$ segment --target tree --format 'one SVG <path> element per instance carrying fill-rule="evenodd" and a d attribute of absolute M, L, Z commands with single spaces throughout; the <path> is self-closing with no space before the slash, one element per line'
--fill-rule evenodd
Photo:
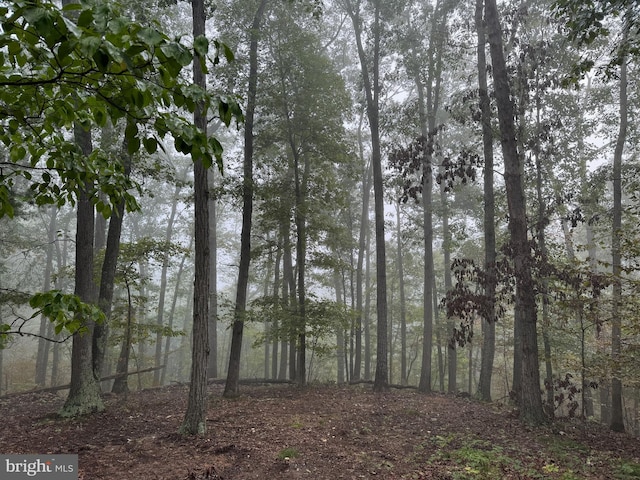
<path fill-rule="evenodd" d="M 478 90 L 482 129 L 484 162 L 484 237 L 485 259 L 484 266 L 486 273 L 485 295 L 487 300 L 487 304 L 483 334 L 483 339 L 480 376 L 478 388 L 478 394 L 481 399 L 487 401 L 491 401 L 491 384 L 495 351 L 495 319 L 496 259 L 495 208 L 493 170 L 494 166 L 493 151 L 493 136 L 491 124 L 491 114 L 490 101 L 487 83 L 486 46 L 486 39 L 484 19 L 484 0 L 476 0 L 475 21 L 478 38 L 477 51 L 478 81 L 479 86 Z"/>
<path fill-rule="evenodd" d="M 247 93 L 247 103 L 245 115 L 244 148 L 243 177 L 242 191 L 243 201 L 240 258 L 234 317 L 232 331 L 232 342 L 230 350 L 229 364 L 224 394 L 226 396 L 234 396 L 238 394 L 238 385 L 240 370 L 240 361 L 244 323 L 244 317 L 246 309 L 251 249 L 251 233 L 254 189 L 253 180 L 254 118 L 258 77 L 258 47 L 260 27 L 269 0 L 261 0 L 254 15 L 250 31 L 249 60 L 249 71 Z"/>
<path fill-rule="evenodd" d="M 511 89 L 504 56 L 501 25 L 495 0 L 485 0 L 485 18 L 492 61 L 502 149 L 505 166 L 505 179 L 509 216 L 510 250 L 514 267 L 516 290 L 515 310 L 520 317 L 521 330 L 520 335 L 523 357 L 522 366 L 522 386 L 520 400 L 520 415 L 524 420 L 533 424 L 540 424 L 546 421 L 541 399 L 537 337 L 537 318 L 534 285 L 533 281 L 531 248 L 528 237 L 526 210 L 522 171 L 522 160 L 517 149 L 513 104 L 510 95 Z"/>
<path fill-rule="evenodd" d="M 622 383 L 620 375 L 620 360 L 622 344 L 622 323 L 620 306 L 623 292 L 622 283 L 622 258 L 621 253 L 622 231 L 622 158 L 626 141 L 628 125 L 628 113 L 627 80 L 628 60 L 627 53 L 623 50 L 620 57 L 619 98 L 619 130 L 613 160 L 613 208 L 612 239 L 611 247 L 612 255 L 613 288 L 612 297 L 612 341 L 611 352 L 614 365 L 614 373 L 611 382 L 612 403 L 611 408 L 611 421 L 610 428 L 614 431 L 621 432 L 625 431 L 622 400 Z M 623 44 L 628 40 L 631 21 L 630 14 L 628 11 L 623 29 Z"/>
<path fill-rule="evenodd" d="M 612 359 L 615 365 L 619 359 L 621 351 L 621 332 L 620 303 L 622 295 L 621 238 L 622 214 L 622 157 L 626 140 L 628 124 L 627 72 L 629 57 L 640 57 L 640 42 L 637 36 L 629 33 L 640 24 L 638 3 L 632 0 L 599 0 L 586 4 L 573 0 L 556 0 L 554 4 L 555 11 L 565 22 L 568 28 L 569 38 L 582 46 L 593 44 L 597 39 L 609 36 L 611 32 L 606 21 L 613 17 L 623 17 L 622 34 L 613 46 L 611 58 L 603 68 L 609 76 L 619 69 L 619 128 L 613 160 L 613 187 L 612 264 L 614 279 L 613 285 L 612 330 Z M 622 386 L 619 376 L 614 373 L 611 383 L 612 400 L 610 426 L 613 431 L 624 431 L 622 400 Z M 577 73 L 581 75 L 594 67 L 594 61 L 587 57 L 576 66 Z"/>
<path fill-rule="evenodd" d="M 215 138 L 207 139 L 203 132 L 168 106 L 181 106 L 193 110 L 198 100 L 217 105 L 222 120 L 227 123 L 242 115 L 234 101 L 215 98 L 180 80 L 181 70 L 190 63 L 193 56 L 186 46 L 170 39 L 157 29 L 140 25 L 122 16 L 112 4 L 70 4 L 61 9 L 49 2 L 30 2 L 0 9 L 4 26 L 0 41 L 7 49 L 0 71 L 0 108 L 3 113 L 0 139 L 8 148 L 11 161 L 0 175 L 0 215 L 13 216 L 14 210 L 10 198 L 15 179 L 19 177 L 30 182 L 36 205 L 76 202 L 79 208 L 78 238 L 87 243 L 77 251 L 76 299 L 95 301 L 92 271 L 93 238 L 94 208 L 107 218 L 122 200 L 129 211 L 138 205 L 130 189 L 135 187 L 121 163 L 113 161 L 99 149 L 93 149 L 89 142 L 91 127 L 128 118 L 125 138 L 129 155 L 139 151 L 143 145 L 148 153 L 156 152 L 159 137 L 172 133 L 177 151 L 190 154 L 206 166 L 221 160 L 221 145 Z M 74 327 L 76 331 L 86 328 L 88 335 L 79 335 L 72 374 L 76 380 L 62 413 L 72 415 L 94 411 L 101 408 L 92 368 L 91 343 L 92 317 L 80 317 L 72 322 L 66 314 L 60 314 L 58 325 Z M 66 297 L 53 293 L 34 297 L 32 305 L 45 311 L 61 311 L 51 301 L 61 302 Z M 209 42 L 203 38 L 194 48 L 204 53 Z M 76 141 L 70 143 L 67 133 L 73 127 Z M 143 126 L 150 126 L 154 133 L 145 137 Z M 76 312 L 92 312 L 92 309 L 78 306 Z M 230 54 L 220 43 L 214 43 L 230 58 Z M 73 18 L 65 15 L 74 11 Z"/>
<path fill-rule="evenodd" d="M 209 336 L 208 332 L 209 320 L 209 225 L 208 182 L 207 165 L 198 157 L 194 162 L 194 194 L 195 224 L 194 228 L 195 270 L 193 299 L 192 354 L 190 384 L 187 407 L 184 418 L 179 430 L 181 434 L 201 435 L 206 432 L 207 386 L 207 372 L 209 349 Z M 205 25 L 206 19 L 204 0 L 192 0 L 193 33 L 194 45 L 206 45 Z M 193 65 L 193 83 L 206 91 L 206 49 L 196 49 Z M 207 133 L 207 104 L 200 100 L 194 108 L 194 123 L 206 137 Z M 156 361 L 160 360 L 160 336 L 157 340 Z M 167 230 L 167 238 L 170 238 L 171 231 Z"/>
<path fill-rule="evenodd" d="M 382 391 L 388 388 L 387 290 L 386 285 L 386 256 L 384 216 L 384 199 L 379 119 L 379 98 L 380 86 L 379 73 L 381 30 L 380 19 L 380 2 L 376 0 L 372 1 L 373 7 L 372 40 L 373 48 L 369 58 L 364 47 L 362 25 L 362 19 L 359 1 L 344 0 L 343 5 L 352 21 L 356 42 L 367 106 L 367 116 L 371 133 L 372 167 L 374 194 L 376 255 L 376 291 L 377 333 L 376 368 L 374 387 L 374 391 Z"/>

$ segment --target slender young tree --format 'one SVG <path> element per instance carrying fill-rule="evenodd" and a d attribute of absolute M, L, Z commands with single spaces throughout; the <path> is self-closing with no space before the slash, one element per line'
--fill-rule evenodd
<path fill-rule="evenodd" d="M 247 104 L 245 114 L 244 149 L 243 176 L 243 205 L 241 238 L 240 261 L 236 294 L 236 299 L 228 370 L 224 393 L 225 397 L 238 395 L 239 387 L 240 362 L 244 325 L 244 317 L 246 309 L 251 249 L 251 232 L 254 190 L 253 182 L 254 118 L 256 100 L 258 76 L 258 46 L 261 23 L 269 0 L 260 0 L 251 25 L 249 52 L 249 71 L 247 95 Z"/>
<path fill-rule="evenodd" d="M 156 318 L 156 325 L 158 329 L 156 336 L 154 363 L 155 368 L 160 367 L 162 359 L 162 332 L 164 324 L 165 305 L 165 301 L 167 290 L 167 278 L 168 274 L 170 257 L 167 252 L 164 256 L 161 268 L 160 280 Z M 178 182 L 175 187 L 171 203 L 171 208 L 169 216 L 167 220 L 165 235 L 165 245 L 168 248 L 172 240 L 174 225 L 176 218 L 177 210 L 180 197 L 181 184 Z M 158 386 L 162 375 L 160 369 L 154 370 L 153 385 Z"/>
<path fill-rule="evenodd" d="M 53 269 L 53 259 L 55 246 L 57 227 L 58 208 L 54 206 L 50 206 L 47 210 L 49 214 L 49 221 L 47 231 L 47 241 L 45 265 L 43 291 L 48 291 L 51 285 Z M 43 387 L 46 382 L 46 375 L 48 363 L 48 352 L 47 329 L 50 324 L 49 320 L 43 315 L 41 316 L 36 361 L 36 370 L 35 381 L 36 385 Z"/>
<path fill-rule="evenodd" d="M 125 202 L 123 198 L 117 205 L 110 217 L 101 272 L 98 296 L 98 305 L 105 315 L 106 319 L 104 323 L 95 325 L 92 342 L 92 359 L 95 378 L 102 378 L 109 331 L 109 321 L 111 314 L 112 304 L 114 293 L 117 262 L 120 251 L 120 243 L 125 211 Z M 128 142 L 125 137 L 122 150 L 122 157 L 125 176 L 128 178 L 131 172 L 132 164 L 132 158 L 128 151 Z"/>
<path fill-rule="evenodd" d="M 622 158 L 626 141 L 628 125 L 628 98 L 627 94 L 628 86 L 628 58 L 625 45 L 629 34 L 631 18 L 628 10 L 625 20 L 623 37 L 619 81 L 619 130 L 613 160 L 613 198 L 612 253 L 613 286 L 612 301 L 611 355 L 613 366 L 613 373 L 611 381 L 611 430 L 621 432 L 625 431 L 622 400 L 622 382 L 619 374 L 622 340 L 622 324 L 620 310 L 622 299 L 622 264 L 621 253 L 622 229 Z"/>
<path fill-rule="evenodd" d="M 386 256 L 384 214 L 384 197 L 379 122 L 379 96 L 380 90 L 379 71 L 381 34 L 380 27 L 380 0 L 373 0 L 373 13 L 372 36 L 373 50 L 369 59 L 364 48 L 360 2 L 345 0 L 344 5 L 353 24 L 367 106 L 367 114 L 371 134 L 372 164 L 374 195 L 376 258 L 376 302 L 377 322 L 376 329 L 377 337 L 376 368 L 374 384 L 374 391 L 382 391 L 388 389 L 388 353 Z"/>

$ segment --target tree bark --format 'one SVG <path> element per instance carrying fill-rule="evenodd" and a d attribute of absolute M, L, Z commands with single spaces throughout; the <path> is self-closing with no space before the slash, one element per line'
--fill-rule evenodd
<path fill-rule="evenodd" d="M 208 186 L 207 171 L 201 159 L 195 159 L 194 164 L 194 195 L 195 217 L 194 237 L 195 247 L 195 270 L 193 302 L 192 349 L 192 359 L 189 391 L 186 412 L 179 432 L 187 435 L 204 434 L 206 430 L 207 386 L 207 371 L 209 348 L 208 326 L 209 318 L 209 228 L 208 205 Z M 205 25 L 206 17 L 203 0 L 192 0 L 193 38 L 205 35 Z M 206 77 L 202 69 L 200 56 L 196 54 L 193 64 L 193 72 L 194 84 L 206 89 Z M 194 124 L 207 135 L 207 119 L 203 104 L 197 104 L 194 113 Z"/>
<path fill-rule="evenodd" d="M 611 345 L 611 353 L 613 369 L 611 383 L 611 412 L 610 429 L 617 432 L 625 432 L 622 399 L 622 384 L 620 376 L 621 336 L 622 321 L 620 314 L 620 307 L 622 299 L 622 274 L 621 251 L 622 227 L 622 157 L 626 140 L 628 124 L 627 69 L 627 54 L 622 52 L 621 57 L 619 87 L 619 115 L 620 119 L 619 130 L 613 160 L 613 213 L 612 236 L 612 271 L 613 275 Z M 630 20 L 626 14 L 623 38 L 622 44 L 626 46 L 626 40 L 629 34 Z"/>
<path fill-rule="evenodd" d="M 258 52 L 259 30 L 268 0 L 261 0 L 253 19 L 250 34 L 249 59 L 249 73 L 245 119 L 243 174 L 243 206 L 240 259 L 232 335 L 232 339 L 227 377 L 224 393 L 225 397 L 236 396 L 239 392 L 238 382 L 239 378 L 244 324 L 244 317 L 246 309 L 251 247 L 251 233 L 254 189 L 253 184 L 254 117 L 258 77 Z"/>
<path fill-rule="evenodd" d="M 173 234 L 173 227 L 176 215 L 181 187 L 179 183 L 175 185 L 169 217 L 167 220 L 165 236 L 165 249 L 163 261 L 162 261 L 156 319 L 156 325 L 158 329 L 156 336 L 154 361 L 155 366 L 159 366 L 162 362 L 162 343 L 163 337 L 162 330 L 164 326 L 165 300 L 166 296 L 169 261 L 169 255 L 168 251 L 170 246 Z M 160 369 L 154 371 L 153 385 L 156 386 L 160 385 L 161 374 Z"/>
<path fill-rule="evenodd" d="M 87 333 L 74 333 L 72 344 L 71 373 L 71 381 L 69 393 L 64 405 L 58 414 L 64 417 L 72 417 L 104 410 L 104 404 L 100 395 L 100 388 L 94 373 L 92 362 L 92 339 L 95 322 L 85 319 L 84 323 L 87 328 Z M 84 303 L 96 303 L 96 288 L 93 275 L 94 255 L 93 243 L 94 235 L 95 211 L 89 193 L 91 185 L 83 185 L 77 199 L 76 255 L 75 276 L 75 288 L 74 292 Z M 84 156 L 89 156 L 92 149 L 90 131 L 85 131 L 77 124 L 74 128 L 75 141 Z"/>
<path fill-rule="evenodd" d="M 209 341 L 209 354 L 207 370 L 207 378 L 218 378 L 218 335 L 217 331 L 218 319 L 218 300 L 217 295 L 218 291 L 217 280 L 218 247 L 217 236 L 217 201 L 216 196 L 211 193 L 215 187 L 216 171 L 212 170 L 209 176 L 209 196 L 208 200 L 209 220 L 209 254 L 210 258 L 209 267 L 209 323 L 208 327 Z M 164 375 L 167 369 L 162 369 Z M 167 351 L 165 348 L 165 357 Z"/>
<path fill-rule="evenodd" d="M 398 271 L 400 311 L 400 337 L 401 335 L 400 382 L 401 385 L 407 385 L 408 381 L 407 376 L 407 354 L 406 305 L 404 275 L 404 271 L 402 242 L 401 235 L 402 231 L 401 227 L 400 204 L 396 201 L 396 227 L 397 245 Z"/>
<path fill-rule="evenodd" d="M 173 329 L 176 306 L 180 292 L 182 275 L 183 275 L 185 263 L 189 254 L 185 254 L 182 258 L 176 274 L 174 291 L 171 305 L 169 313 L 168 326 L 169 329 Z M 162 365 L 169 366 L 169 357 L 172 337 L 169 334 L 165 339 L 165 344 Z M 162 373 L 160 379 L 160 385 L 164 385 L 166 381 L 168 367 L 166 368 L 162 368 Z M 190 243 L 188 249 L 191 250 L 194 238 L 191 235 Z"/>
<path fill-rule="evenodd" d="M 381 36 L 380 29 L 380 7 L 379 0 L 374 0 L 373 46 L 372 59 L 372 65 L 370 66 L 362 41 L 362 29 L 360 13 L 351 3 L 347 2 L 348 12 L 353 24 L 356 40 L 356 44 L 360 62 L 367 107 L 367 113 L 371 135 L 373 183 L 374 190 L 376 256 L 376 279 L 377 283 L 376 296 L 377 323 L 376 327 L 377 339 L 376 368 L 373 391 L 383 391 L 388 389 L 388 362 L 387 305 L 386 256 L 384 214 L 384 194 L 379 126 L 379 94 L 380 90 L 379 77 L 380 43 Z"/>
<path fill-rule="evenodd" d="M 121 201 L 113 211 L 109 221 L 104 257 L 102 266 L 98 298 L 98 305 L 104 313 L 106 318 L 105 323 L 95 326 L 92 344 L 92 356 L 94 375 L 98 378 L 103 377 L 104 362 L 106 354 L 109 329 L 109 322 L 111 314 L 113 297 L 114 293 L 117 262 L 119 256 L 121 235 L 125 211 L 125 202 Z M 125 176 L 129 177 L 132 167 L 132 160 L 127 150 L 127 143 L 125 140 L 122 150 L 122 157 L 124 161 Z"/>
<path fill-rule="evenodd" d="M 504 174 L 509 216 L 510 245 L 515 274 L 516 290 L 516 310 L 521 314 L 522 376 L 520 407 L 520 414 L 522 419 L 531 424 L 541 424 L 546 421 L 541 398 L 538 351 L 536 306 L 534 285 L 531 270 L 532 261 L 529 240 L 527 234 L 527 224 L 522 162 L 517 150 L 513 106 L 510 96 L 510 88 L 504 55 L 502 36 L 498 12 L 495 0 L 485 0 L 485 15 L 494 75 L 495 89 L 501 137 L 501 143 L 505 167 Z"/>
<path fill-rule="evenodd" d="M 51 287 L 51 281 L 53 269 L 53 258 L 55 246 L 57 225 L 57 218 L 58 210 L 56 206 L 51 206 L 47 209 L 50 215 L 47 231 L 47 241 L 45 265 L 43 291 L 48 291 Z M 39 386 L 44 386 L 46 382 L 46 375 L 48 363 L 48 346 L 49 342 L 45 339 L 50 321 L 45 317 L 41 315 L 37 353 L 36 360 L 36 367 L 35 384 Z"/>
<path fill-rule="evenodd" d="M 484 175 L 484 239 L 485 255 L 484 266 L 486 274 L 485 296 L 487 303 L 486 313 L 483 317 L 484 327 L 478 395 L 481 400 L 491 401 L 491 390 L 493 367 L 495 352 L 495 303 L 496 275 L 495 269 L 496 259 L 495 208 L 493 170 L 494 166 L 493 149 L 493 136 L 491 124 L 491 110 L 487 84 L 486 41 L 485 26 L 483 16 L 483 0 L 476 0 L 475 22 L 478 35 L 477 57 L 478 62 L 479 104 L 480 108 L 483 137 Z"/>
<path fill-rule="evenodd" d="M 362 340 L 364 308 L 363 299 L 364 277 L 363 265 L 366 252 L 366 241 L 369 230 L 369 207 L 371 184 L 371 164 L 370 162 L 364 167 L 362 184 L 363 191 L 361 217 L 359 233 L 357 262 L 356 273 L 356 312 L 357 316 L 355 324 L 355 328 L 354 363 L 352 375 L 352 381 L 361 379 L 362 361 Z M 364 165 L 364 158 L 362 136 L 361 132 L 362 116 L 358 131 L 359 156 Z"/>

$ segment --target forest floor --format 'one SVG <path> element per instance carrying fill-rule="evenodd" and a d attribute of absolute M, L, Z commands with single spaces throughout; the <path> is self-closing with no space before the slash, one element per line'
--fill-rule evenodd
<path fill-rule="evenodd" d="M 222 399 L 222 387 L 211 385 L 210 390 L 206 436 L 190 438 L 177 434 L 185 410 L 188 387 L 176 386 L 144 390 L 123 396 L 107 396 L 105 412 L 73 420 L 63 420 L 53 415 L 65 399 L 56 394 L 28 394 L 0 400 L 0 454 L 79 454 L 79 479 L 139 480 L 154 479 L 188 480 L 223 479 L 227 480 L 328 479 L 617 479 L 640 478 L 640 439 L 611 432 L 600 425 L 566 421 L 542 428 L 530 428 L 522 424 L 510 408 L 442 394 L 423 395 L 409 390 L 394 390 L 384 393 L 372 393 L 370 386 L 347 387 L 314 386 L 301 389 L 289 386 L 244 386 L 236 399 Z"/>

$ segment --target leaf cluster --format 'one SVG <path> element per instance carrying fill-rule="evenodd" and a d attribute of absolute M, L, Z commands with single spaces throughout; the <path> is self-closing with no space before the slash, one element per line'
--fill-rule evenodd
<path fill-rule="evenodd" d="M 6 149 L 6 158 L 0 159 L 3 168 L 0 172 L 0 215 L 13 216 L 13 208 L 8 200 L 15 177 L 23 177 L 32 182 L 37 204 L 73 202 L 80 185 L 98 185 L 114 205 L 124 198 L 131 209 L 136 202 L 127 191 L 131 186 L 123 178 L 122 167 L 98 152 L 87 158 L 69 135 L 73 126 L 87 130 L 126 119 L 125 140 L 127 154 L 131 155 L 143 149 L 150 155 L 163 145 L 158 141 L 168 134 L 173 136 L 176 149 L 209 166 L 216 160 L 221 165 L 222 148 L 217 138 L 208 136 L 180 114 L 181 110 L 192 112 L 201 104 L 205 109 L 213 108 L 220 120 L 228 126 L 234 118 L 241 122 L 242 113 L 235 99 L 215 97 L 183 78 L 184 69 L 191 64 L 195 53 L 206 69 L 205 61 L 210 45 L 205 37 L 195 39 L 193 50 L 177 39 L 172 39 L 155 27 L 142 25 L 124 17 L 114 3 L 85 0 L 60 8 L 53 2 L 37 0 L 19 0 L 0 8 L 0 141 Z M 233 56 L 227 45 L 214 41 L 213 65 L 220 61 L 220 55 L 231 61 Z M 102 213 L 108 215 L 111 211 L 103 207 Z"/>
<path fill-rule="evenodd" d="M 52 290 L 47 292 L 40 292 L 33 295 L 29 302 L 30 306 L 36 310 L 31 318 L 42 315 L 48 318 L 54 325 L 54 330 L 57 335 L 65 330 L 71 334 L 82 333 L 87 332 L 87 323 L 90 322 L 100 323 L 105 321 L 105 315 L 97 306 L 83 302 L 76 294 L 66 294 L 58 290 Z"/>

